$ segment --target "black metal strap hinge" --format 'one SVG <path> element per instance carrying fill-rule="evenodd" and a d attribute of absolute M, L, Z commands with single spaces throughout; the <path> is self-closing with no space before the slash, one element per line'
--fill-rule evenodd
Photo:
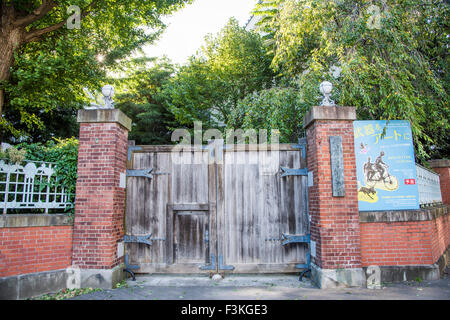
<path fill-rule="evenodd" d="M 152 233 L 148 235 L 142 236 L 125 235 L 123 239 L 124 243 L 137 243 L 146 244 L 151 246 L 152 245 L 152 241 L 164 241 L 167 239 L 163 238 L 151 238 Z"/>
<path fill-rule="evenodd" d="M 153 169 L 142 169 L 140 170 L 127 170 L 127 177 L 145 177 L 151 179 L 153 178 L 152 171 L 153 173 Z"/>
<path fill-rule="evenodd" d="M 296 267 L 298 269 L 304 269 L 301 273 L 299 278 L 300 282 L 302 279 L 307 273 L 311 274 L 311 255 L 310 250 L 311 236 L 310 234 L 304 235 L 298 235 L 282 234 L 281 241 L 282 241 L 282 245 L 286 245 L 294 243 L 302 243 L 307 244 L 309 248 L 308 249 L 306 253 L 306 263 L 304 264 L 297 264 Z"/>
<path fill-rule="evenodd" d="M 168 175 L 171 173 L 165 172 L 153 172 L 153 168 L 149 168 L 151 169 L 147 169 L 129 170 L 128 168 L 127 173 L 127 177 L 145 177 L 151 179 L 153 178 L 153 175 Z"/>

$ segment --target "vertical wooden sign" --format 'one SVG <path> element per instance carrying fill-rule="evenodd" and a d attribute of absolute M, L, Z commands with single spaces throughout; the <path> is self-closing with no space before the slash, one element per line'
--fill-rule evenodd
<path fill-rule="evenodd" d="M 343 157 L 343 153 L 342 136 L 330 136 L 329 140 L 330 142 L 331 167 L 332 186 L 333 197 L 345 197 L 344 161 Z"/>

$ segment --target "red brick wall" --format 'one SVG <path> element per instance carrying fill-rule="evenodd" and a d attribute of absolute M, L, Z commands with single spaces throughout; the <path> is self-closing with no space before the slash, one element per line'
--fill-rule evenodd
<path fill-rule="evenodd" d="M 418 221 L 386 223 L 361 223 L 361 240 L 362 262 L 363 266 L 377 265 L 382 266 L 411 265 L 427 265 L 436 263 L 439 258 L 450 244 L 450 227 L 449 214 L 430 221 Z"/>
<path fill-rule="evenodd" d="M 308 156 L 308 171 L 313 172 L 314 186 L 309 189 L 309 198 L 311 221 L 311 239 L 316 242 L 316 257 L 312 261 L 321 268 L 325 269 L 346 268 L 361 268 L 359 216 L 357 193 L 357 182 L 355 166 L 353 121 L 321 120 L 313 123 L 307 130 Z M 345 177 L 345 197 L 333 197 L 332 190 L 330 149 L 329 136 L 342 136 L 343 140 L 344 165 Z"/>
<path fill-rule="evenodd" d="M 432 247 L 431 245 L 433 256 L 433 261 L 436 262 L 447 248 L 450 244 L 450 221 L 449 214 L 445 215 L 447 216 L 442 216 L 437 219 L 433 221 L 430 221 L 432 226 Z"/>
<path fill-rule="evenodd" d="M 441 168 L 437 167 L 432 169 L 440 175 L 440 182 L 441 188 L 442 200 L 444 204 L 450 204 L 450 167 L 443 167 Z"/>
<path fill-rule="evenodd" d="M 0 277 L 4 277 L 30 273 L 64 269 L 71 265 L 72 233 L 72 226 L 53 226 L 51 227 L 34 227 L 12 228 L 0 228 Z"/>
<path fill-rule="evenodd" d="M 110 269 L 118 265 L 124 258 L 117 258 L 117 243 L 124 235 L 123 225 L 125 200 L 125 189 L 119 187 L 120 173 L 126 173 L 127 145 L 128 130 L 116 123 L 81 123 L 80 128 L 78 163 L 77 195 L 76 199 L 73 244 L 73 265 L 84 269 Z"/>

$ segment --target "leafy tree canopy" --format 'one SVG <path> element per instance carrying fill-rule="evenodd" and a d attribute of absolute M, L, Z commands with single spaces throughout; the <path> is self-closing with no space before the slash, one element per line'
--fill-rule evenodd
<path fill-rule="evenodd" d="M 175 71 L 175 66 L 166 58 L 158 59 L 152 58 L 134 59 L 130 64 L 127 75 L 120 80 L 120 85 L 123 85 L 122 93 L 116 97 L 116 107 L 119 108 L 133 120 L 133 125 L 132 130 L 129 135 L 129 140 L 135 140 L 137 144 L 168 144 L 171 140 L 170 127 L 176 127 L 174 115 L 168 110 L 167 99 L 163 92 L 163 88 L 171 79 Z"/>
<path fill-rule="evenodd" d="M 240 100 L 230 117 L 232 120 L 229 124 L 230 128 L 256 129 L 255 130 L 263 129 L 267 130 L 268 138 L 271 138 L 271 130 L 279 130 L 279 142 L 284 143 L 292 143 L 304 135 L 303 126 L 303 117 L 309 107 L 303 102 L 297 88 L 289 87 L 285 88 L 277 86 L 269 89 L 263 90 L 247 95 L 244 99 Z"/>
<path fill-rule="evenodd" d="M 327 79 L 335 85 L 334 100 L 340 105 L 356 105 L 359 119 L 406 119 L 410 121 L 415 138 L 416 155 L 421 161 L 428 157 L 448 157 L 450 148 L 449 101 L 448 55 L 449 37 L 449 6 L 445 1 L 431 0 L 388 0 L 384 1 L 354 0 L 328 1 L 312 0 L 278 0 L 262 2 L 256 10 L 264 16 L 259 27 L 266 32 L 267 44 L 274 54 L 272 65 L 283 77 L 296 80 L 303 99 L 309 106 L 320 103 L 319 83 Z"/>
<path fill-rule="evenodd" d="M 239 100 L 243 98 L 248 94 L 271 85 L 273 76 L 270 66 L 271 59 L 267 55 L 261 36 L 240 26 L 236 19 L 230 19 L 229 23 L 215 36 L 209 34 L 205 40 L 205 44 L 195 56 L 191 57 L 187 65 L 181 67 L 173 79 L 165 89 L 170 107 L 176 118 L 182 124 L 191 126 L 194 121 L 203 121 L 204 127 L 217 126 L 222 126 L 228 122 L 231 111 L 235 108 Z"/>
<path fill-rule="evenodd" d="M 17 0 L 1 1 L 0 8 L 1 21 L 0 46 L 0 113 L 4 115 L 0 120 L 0 128 L 4 139 L 13 141 L 18 139 L 35 140 L 48 137 L 45 132 L 49 120 L 61 120 L 61 111 L 64 120 L 69 120 L 86 101 L 82 88 L 97 89 L 106 82 L 106 71 L 112 71 L 131 53 L 145 44 L 155 40 L 165 27 L 160 18 L 180 8 L 192 0 L 159 0 L 147 1 L 125 0 L 39 0 L 32 1 Z M 72 29 L 68 28 L 67 21 L 73 22 L 74 11 L 68 11 L 69 6 L 76 6 L 80 9 L 81 25 Z M 74 131 L 72 123 L 70 132 L 66 132 L 64 128 L 54 128 L 58 132 L 69 133 Z M 60 121 L 61 127 L 65 126 L 64 121 Z"/>

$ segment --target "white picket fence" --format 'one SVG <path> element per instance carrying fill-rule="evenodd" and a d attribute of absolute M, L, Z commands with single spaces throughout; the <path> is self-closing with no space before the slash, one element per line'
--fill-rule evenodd
<path fill-rule="evenodd" d="M 8 163 L 4 160 L 0 160 L 0 210 L 2 209 L 4 215 L 9 210 L 16 209 L 42 209 L 46 214 L 51 209 L 65 209 L 71 207 L 70 196 L 62 185 L 58 184 L 57 177 L 55 176 L 54 163 L 47 162 L 27 161 L 25 165 L 13 164 Z"/>
<path fill-rule="evenodd" d="M 418 181 L 419 197 L 420 205 L 423 206 L 435 204 L 442 203 L 442 198 L 440 186 L 440 180 L 439 175 L 428 169 L 418 164 L 416 164 L 417 177 Z"/>

